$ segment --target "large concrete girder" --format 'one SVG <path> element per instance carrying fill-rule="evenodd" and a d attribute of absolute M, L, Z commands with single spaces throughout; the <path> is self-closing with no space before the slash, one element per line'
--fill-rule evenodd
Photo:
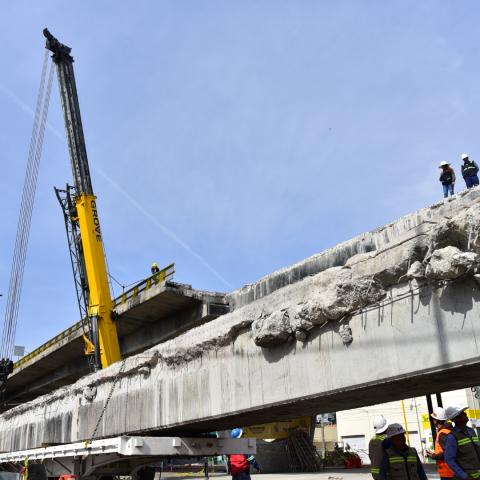
<path fill-rule="evenodd" d="M 304 270 L 297 265 L 283 271 L 284 277 L 278 284 L 280 273 L 272 274 L 276 281 L 270 285 L 268 278 L 258 282 L 266 288 L 247 287 L 230 295 L 236 310 L 127 359 L 122 367 L 117 364 L 0 415 L 0 450 L 32 448 L 47 443 L 64 443 L 89 439 L 115 384 L 113 395 L 106 409 L 98 435 L 107 436 L 144 432 L 183 433 L 207 431 L 324 411 L 332 411 L 475 384 L 480 365 L 477 343 L 479 292 L 473 273 L 478 270 L 480 192 L 476 189 L 360 237 L 349 245 L 376 242 L 374 250 L 349 255 L 344 266 L 326 269 L 307 258 Z M 434 255 L 441 260 L 442 278 L 456 279 L 439 282 L 430 260 Z M 323 258 L 331 262 L 339 261 L 336 248 Z M 456 262 L 452 272 L 462 271 L 462 277 L 449 276 L 449 261 Z M 318 272 L 308 276 L 309 267 L 316 267 Z M 414 273 L 409 273 L 412 261 L 417 267 Z M 426 280 L 424 264 L 431 268 Z M 451 239 L 455 248 L 445 247 Z M 469 252 L 463 254 L 459 249 L 468 247 Z"/>
<path fill-rule="evenodd" d="M 181 336 L 128 359 L 103 417 L 99 436 L 110 436 L 136 432 L 185 432 L 213 430 L 324 411 L 333 411 L 474 384 L 480 371 L 480 360 L 477 339 L 479 335 L 479 292 L 475 282 L 470 279 L 438 287 L 426 285 L 413 292 L 406 286 L 392 289 L 392 299 L 356 315 L 349 321 L 354 341 L 347 347 L 338 334 L 338 322 L 315 328 L 306 343 L 292 342 L 267 349 L 256 347 L 249 326 L 249 316 L 255 314 L 259 305 L 252 304 L 185 333 Z M 5 451 L 37 447 L 45 443 L 64 443 L 89 439 L 102 410 L 121 365 L 117 365 L 83 378 L 70 387 L 61 389 L 4 413 L 0 423 L 0 449 Z M 315 289 L 314 277 L 290 286 L 310 290 Z M 295 293 L 291 292 L 282 302 L 289 303 Z M 92 388 L 97 390 L 94 400 L 90 402 Z"/>
<path fill-rule="evenodd" d="M 356 237 L 295 264 L 268 275 L 257 282 L 243 287 L 227 295 L 227 301 L 223 294 L 199 291 L 187 285 L 171 284 L 154 286 L 123 303 L 118 298 L 116 312 L 119 316 L 118 327 L 123 356 L 139 352 L 203 322 L 210 320 L 228 310 L 227 302 L 231 309 L 239 308 L 272 293 L 281 288 L 299 281 L 310 275 L 314 275 L 333 267 L 345 265 L 356 257 L 374 252 L 378 254 L 377 258 L 369 262 L 397 261 L 391 253 L 391 245 L 400 243 L 408 239 L 420 239 L 425 231 L 448 216 L 452 216 L 477 202 L 480 196 L 477 188 L 450 198 L 445 201 L 403 217 L 383 227 Z M 58 342 L 54 342 L 37 356 L 16 368 L 8 383 L 7 397 L 10 404 L 23 403 L 65 385 L 72 383 L 89 371 L 83 354 L 84 343 L 81 337 L 82 331 L 77 329 Z"/>

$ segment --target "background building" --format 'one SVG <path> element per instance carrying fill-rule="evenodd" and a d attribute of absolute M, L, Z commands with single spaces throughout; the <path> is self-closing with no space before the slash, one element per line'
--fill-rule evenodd
<path fill-rule="evenodd" d="M 420 456 L 424 455 L 425 448 L 429 447 L 432 441 L 426 396 L 406 399 L 402 401 L 397 401 L 345 411 L 337 411 L 336 418 L 337 442 L 343 443 L 344 447 L 358 452 L 364 463 L 369 463 L 368 452 L 368 443 L 373 433 L 373 418 L 377 415 L 384 415 L 390 423 L 397 422 L 403 425 L 407 424 L 410 445 L 416 448 Z M 470 388 L 442 393 L 441 396 L 444 407 L 451 405 L 458 405 L 462 406 L 469 405 L 470 409 L 467 413 L 472 420 L 472 424 L 480 426 L 480 403 Z M 321 439 L 321 428 L 317 426 L 315 440 L 318 450 L 322 452 Z M 327 449 L 331 450 L 332 439 L 329 434 Z M 432 395 L 433 408 L 437 406 L 436 396 Z M 328 432 L 332 434 L 333 430 L 329 428 Z"/>

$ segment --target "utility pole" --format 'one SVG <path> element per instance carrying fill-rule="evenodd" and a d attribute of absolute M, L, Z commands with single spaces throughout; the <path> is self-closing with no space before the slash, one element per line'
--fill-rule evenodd
<path fill-rule="evenodd" d="M 415 407 L 416 415 L 418 430 L 418 437 L 420 441 L 421 453 L 424 460 L 425 460 L 424 444 L 421 442 L 422 434 L 420 418 L 419 417 L 418 406 L 417 402 L 416 397 L 413 398 Z"/>
<path fill-rule="evenodd" d="M 321 424 L 322 442 L 322 458 L 325 459 L 326 455 L 326 446 L 325 435 L 324 418 L 324 414 L 321 414 L 320 419 L 321 417 Z"/>

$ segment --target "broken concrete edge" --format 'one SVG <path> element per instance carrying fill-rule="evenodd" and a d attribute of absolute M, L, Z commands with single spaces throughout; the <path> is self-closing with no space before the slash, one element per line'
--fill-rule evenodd
<path fill-rule="evenodd" d="M 193 288 L 192 285 L 175 282 L 171 281 L 166 282 L 167 291 L 184 296 L 188 296 L 197 300 L 207 302 L 227 304 L 226 293 L 224 292 L 201 290 L 202 289 Z"/>
<path fill-rule="evenodd" d="M 400 235 L 393 241 L 376 251 L 358 254 L 349 258 L 344 267 L 331 267 L 309 278 L 315 278 L 314 290 L 307 301 L 299 301 L 296 306 L 290 304 L 290 308 L 271 312 L 263 312 L 252 324 L 254 340 L 258 346 L 269 347 L 286 342 L 293 336 L 300 341 L 307 341 L 309 330 L 324 322 L 348 318 L 360 309 L 373 305 L 384 298 L 389 288 L 402 282 L 424 278 L 434 281 L 449 280 L 478 274 L 480 266 L 480 203 L 476 201 L 463 208 L 454 215 L 429 225 L 421 224 Z M 342 333 L 347 330 L 343 329 L 338 332 L 343 337 Z"/>
<path fill-rule="evenodd" d="M 123 314 L 133 307 L 146 302 L 164 292 L 168 292 L 177 295 L 189 298 L 200 302 L 207 303 L 228 304 L 225 293 L 221 292 L 216 292 L 194 289 L 192 285 L 169 281 L 157 285 L 153 285 L 149 288 L 140 292 L 137 296 L 130 298 L 124 303 L 119 304 L 115 309 L 116 315 L 121 315 Z"/>
<path fill-rule="evenodd" d="M 366 254 L 370 252 L 379 250 L 409 231 L 424 224 L 431 226 L 444 219 L 448 215 L 452 215 L 468 207 L 480 197 L 480 188 L 474 188 L 460 193 L 400 218 L 384 226 L 359 235 L 334 247 L 309 257 L 290 266 L 278 270 L 251 284 L 246 285 L 228 294 L 227 298 L 233 310 L 266 296 L 278 289 L 299 281 L 308 276 L 313 275 L 332 267 L 344 266 L 350 258 L 362 253 Z"/>

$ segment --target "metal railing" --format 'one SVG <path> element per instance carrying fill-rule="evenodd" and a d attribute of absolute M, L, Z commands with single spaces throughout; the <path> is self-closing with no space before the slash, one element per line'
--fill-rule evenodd
<path fill-rule="evenodd" d="M 169 279 L 174 275 L 175 271 L 175 263 L 172 263 L 163 269 L 135 285 L 131 289 L 127 290 L 114 300 L 114 308 L 124 304 L 129 300 L 133 298 L 137 298 L 141 292 L 145 291 L 149 289 L 153 286 L 165 283 Z"/>
<path fill-rule="evenodd" d="M 67 337 L 78 331 L 82 329 L 82 321 L 80 321 L 75 324 L 62 332 L 31 352 L 27 354 L 20 359 L 14 363 L 14 370 L 20 367 L 52 346 L 60 342 Z"/>
<path fill-rule="evenodd" d="M 130 289 L 125 291 L 118 297 L 113 300 L 113 308 L 115 308 L 126 303 L 130 299 L 138 297 L 140 293 L 149 289 L 154 286 L 163 284 L 175 274 L 175 264 L 173 263 L 163 269 L 138 283 Z M 66 338 L 76 333 L 80 330 L 83 330 L 82 321 L 80 321 L 63 331 L 51 339 L 23 357 L 14 363 L 14 370 L 16 370 L 54 345 L 59 343 Z"/>

